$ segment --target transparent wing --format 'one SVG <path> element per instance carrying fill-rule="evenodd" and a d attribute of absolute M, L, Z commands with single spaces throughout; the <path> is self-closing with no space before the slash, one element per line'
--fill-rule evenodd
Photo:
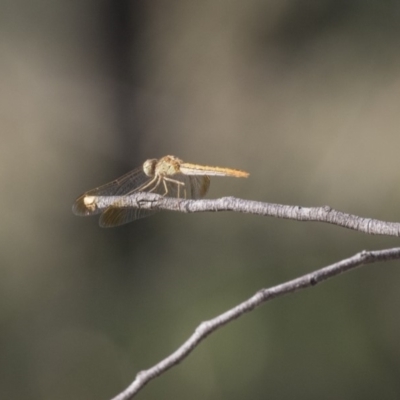
<path fill-rule="evenodd" d="M 208 191 L 210 184 L 210 180 L 209 176 L 188 176 L 190 183 L 190 198 L 195 199 L 204 197 Z"/>
<path fill-rule="evenodd" d="M 142 166 L 133 170 L 113 181 L 101 186 L 86 192 L 76 199 L 72 209 L 75 215 L 84 216 L 95 215 L 101 213 L 103 210 L 96 207 L 92 208 L 93 209 L 88 208 L 84 201 L 86 196 L 116 196 L 127 195 L 136 191 L 150 182 L 152 178 L 147 176 L 143 171 Z"/>
<path fill-rule="evenodd" d="M 210 185 L 210 178 L 207 176 L 193 176 L 181 174 L 177 174 L 170 176 L 166 176 L 160 177 L 158 182 L 145 190 L 145 191 L 159 194 L 168 197 L 174 197 L 184 199 L 195 199 L 204 197 L 208 190 Z"/>
<path fill-rule="evenodd" d="M 142 218 L 147 217 L 159 211 L 157 210 L 145 210 L 137 208 L 120 208 L 116 206 L 111 206 L 104 211 L 101 215 L 99 221 L 99 225 L 102 227 L 114 227 L 122 225 L 136 220 Z"/>
<path fill-rule="evenodd" d="M 163 196 L 192 199 L 201 198 L 207 193 L 210 183 L 210 178 L 206 176 L 173 175 L 173 178 L 167 177 L 160 178 L 149 185 L 148 183 L 142 185 L 144 191 L 159 194 Z M 157 212 L 159 210 L 146 210 L 138 208 L 129 208 L 120 206 L 117 202 L 105 210 L 100 217 L 99 224 L 103 227 L 113 227 L 125 224 L 141 218 L 149 216 Z M 134 190 L 134 192 L 141 190 Z"/>

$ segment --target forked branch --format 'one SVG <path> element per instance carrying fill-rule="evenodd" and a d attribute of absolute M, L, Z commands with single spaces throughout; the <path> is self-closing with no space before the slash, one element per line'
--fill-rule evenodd
<path fill-rule="evenodd" d="M 218 316 L 208 321 L 202 322 L 188 340 L 172 354 L 149 369 L 139 372 L 131 385 L 118 395 L 111 400 L 124 400 L 131 399 L 136 394 L 151 380 L 162 374 L 184 359 L 209 335 L 218 329 L 264 303 L 275 298 L 315 285 L 335 276 L 361 266 L 381 261 L 386 261 L 400 259 L 400 248 L 393 248 L 391 249 L 376 251 L 363 251 L 349 258 L 336 263 L 282 284 L 266 289 L 261 290 L 247 300 Z"/>

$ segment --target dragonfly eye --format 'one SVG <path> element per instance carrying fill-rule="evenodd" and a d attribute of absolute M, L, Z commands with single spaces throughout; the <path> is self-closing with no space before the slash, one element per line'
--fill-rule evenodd
<path fill-rule="evenodd" d="M 149 159 L 148 161 L 147 159 L 143 165 L 143 170 L 146 175 L 150 177 L 154 177 L 156 165 L 158 160 L 156 159 Z"/>

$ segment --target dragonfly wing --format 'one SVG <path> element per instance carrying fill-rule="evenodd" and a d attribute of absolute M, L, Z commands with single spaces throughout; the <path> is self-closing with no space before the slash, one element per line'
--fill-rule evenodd
<path fill-rule="evenodd" d="M 105 210 L 94 206 L 90 208 L 85 200 L 89 197 L 94 196 L 118 196 L 127 195 L 134 192 L 134 191 L 143 186 L 151 180 L 144 172 L 142 167 L 139 167 L 115 180 L 106 184 L 86 192 L 76 199 L 72 209 L 74 214 L 84 216 L 97 215 Z"/>
<path fill-rule="evenodd" d="M 188 183 L 190 187 L 190 196 L 192 199 L 203 198 L 206 194 L 208 191 L 210 184 L 210 180 L 209 176 L 189 176 L 189 183 Z"/>
<path fill-rule="evenodd" d="M 148 210 L 124 206 L 122 201 L 116 201 L 113 205 L 107 208 L 100 217 L 99 221 L 100 227 L 113 227 L 122 225 L 151 215 L 159 210 Z M 161 194 L 165 191 L 165 187 L 160 179 L 153 178 L 151 179 L 147 178 L 146 180 L 125 196 L 127 196 L 132 193 L 142 191 Z"/>
<path fill-rule="evenodd" d="M 210 183 L 210 178 L 207 176 L 197 176 L 175 175 L 172 180 L 156 181 L 147 187 L 146 187 L 145 191 L 170 197 L 187 198 L 192 198 L 194 199 L 204 197 L 208 190 Z M 160 210 L 146 210 L 138 208 L 130 208 L 118 206 L 118 202 L 105 210 L 100 217 L 99 222 L 101 227 L 116 227 L 151 215 Z"/>
<path fill-rule="evenodd" d="M 111 206 L 104 211 L 101 215 L 99 221 L 99 225 L 102 227 L 114 227 L 122 225 L 136 220 L 142 218 L 149 216 L 157 212 L 159 210 L 146 210 L 137 208 L 120 208 L 115 206 Z"/>

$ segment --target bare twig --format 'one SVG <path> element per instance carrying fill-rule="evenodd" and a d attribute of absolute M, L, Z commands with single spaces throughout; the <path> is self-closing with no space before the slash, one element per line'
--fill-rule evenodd
<path fill-rule="evenodd" d="M 304 221 L 315 221 L 324 222 L 355 230 L 369 234 L 395 236 L 400 236 L 400 223 L 387 222 L 369 218 L 364 218 L 335 210 L 328 206 L 316 207 L 306 207 L 259 202 L 231 197 L 225 197 L 217 199 L 185 200 L 174 198 L 163 197 L 157 194 L 141 192 L 127 196 L 105 196 L 91 197 L 91 201 L 94 201 L 98 209 L 104 209 L 116 203 L 121 207 L 131 207 L 149 210 L 166 210 L 183 212 L 187 213 L 200 212 L 208 212 L 231 211 Z"/>
<path fill-rule="evenodd" d="M 149 369 L 139 372 L 130 386 L 112 400 L 125 400 L 130 399 L 136 394 L 150 381 L 180 362 L 190 354 L 199 344 L 199 343 L 216 330 L 266 302 L 273 299 L 317 284 L 342 273 L 349 271 L 363 265 L 374 263 L 380 261 L 388 261 L 400 258 L 400 248 L 394 248 L 390 249 L 377 251 L 363 251 L 349 258 L 323 268 L 290 281 L 268 289 L 262 289 L 249 299 L 218 316 L 208 321 L 202 322 L 188 340 L 172 354 Z"/>

